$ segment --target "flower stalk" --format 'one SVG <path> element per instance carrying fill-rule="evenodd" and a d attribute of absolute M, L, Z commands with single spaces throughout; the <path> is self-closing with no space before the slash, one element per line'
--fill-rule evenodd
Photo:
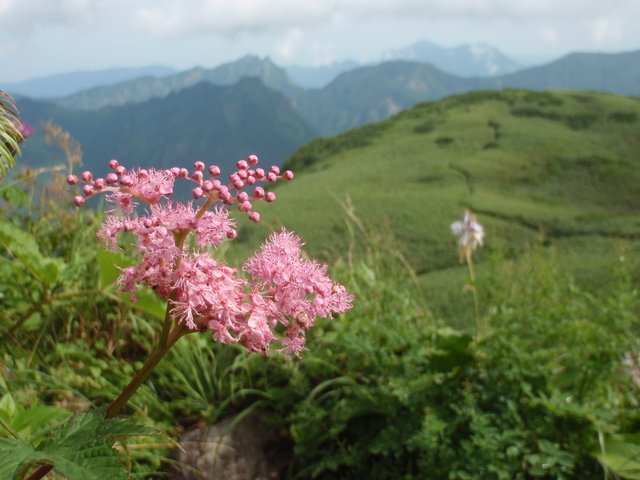
<path fill-rule="evenodd" d="M 138 264 L 123 268 L 116 284 L 120 292 L 129 292 L 134 303 L 139 284 L 150 287 L 167 300 L 167 308 L 158 343 L 141 369 L 106 411 L 105 419 L 116 417 L 158 364 L 181 337 L 189 333 L 210 331 L 214 339 L 223 343 L 240 343 L 250 351 L 268 355 L 270 342 L 278 340 L 274 330 L 279 323 L 286 327 L 281 350 L 288 358 L 305 350 L 305 333 L 314 323 L 316 317 L 333 318 L 332 313 L 343 313 L 350 308 L 353 298 L 343 286 L 328 278 L 327 267 L 304 257 L 301 250 L 302 242 L 296 235 L 285 230 L 272 234 L 260 250 L 245 262 L 243 270 L 250 274 L 250 280 L 240 275 L 238 271 L 213 258 L 207 250 L 237 236 L 234 222 L 229 216 L 228 207 L 235 205 L 254 222 L 260 221 L 260 214 L 254 210 L 254 203 L 275 201 L 275 194 L 255 185 L 251 195 L 244 188 L 259 182 L 273 183 L 279 179 L 292 180 L 294 173 L 273 166 L 267 171 L 257 167 L 258 158 L 253 155 L 236 163 L 237 171 L 229 176 L 229 183 L 219 180 L 220 170 L 216 165 L 207 168 L 203 162 L 195 162 L 193 174 L 181 167 L 167 170 L 141 169 L 128 170 L 112 159 L 109 166 L 115 171 L 102 178 L 95 178 L 91 172 L 83 172 L 81 176 L 69 175 L 66 181 L 72 185 L 83 182 L 82 193 L 74 198 L 75 205 L 81 207 L 89 197 L 105 192 L 107 201 L 114 205 L 98 234 L 110 251 L 119 250 L 119 233 L 130 232 L 137 236 Z M 168 201 L 173 192 L 174 182 L 178 177 L 198 184 L 192 191 L 194 201 L 186 203 Z M 139 201 L 147 208 L 144 212 L 136 210 Z M 187 241 L 190 236 L 195 237 L 195 242 Z M 204 179 L 207 172 L 212 179 Z"/>
<path fill-rule="evenodd" d="M 477 220 L 476 216 L 472 214 L 468 209 L 461 215 L 459 221 L 453 223 L 450 228 L 453 234 L 458 236 L 459 263 L 463 263 L 465 259 L 469 269 L 470 280 L 470 284 L 465 285 L 465 290 L 469 290 L 473 293 L 475 337 L 476 341 L 480 340 L 483 334 L 484 326 L 479 310 L 479 301 L 477 292 L 476 279 L 473 260 L 473 252 L 479 247 L 483 247 L 484 233 L 484 228 Z"/>

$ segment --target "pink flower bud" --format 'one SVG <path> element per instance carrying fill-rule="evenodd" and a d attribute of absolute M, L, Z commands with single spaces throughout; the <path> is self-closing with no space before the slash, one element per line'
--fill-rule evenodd
<path fill-rule="evenodd" d="M 119 162 L 117 160 L 113 159 L 109 161 L 109 166 L 111 169 L 115 169 L 119 166 Z"/>
<path fill-rule="evenodd" d="M 231 229 L 226 232 L 226 234 L 227 238 L 232 239 L 237 237 L 237 232 L 234 230 Z"/>
<path fill-rule="evenodd" d="M 188 178 L 189 174 L 188 170 L 184 168 L 181 168 L 179 171 L 178 177 L 181 178 Z"/>
<path fill-rule="evenodd" d="M 277 175 L 281 172 L 280 171 L 279 167 L 275 166 L 271 166 L 269 171 Z"/>
<path fill-rule="evenodd" d="M 118 178 L 117 174 L 113 173 L 109 173 L 108 175 L 107 173 L 106 180 L 107 184 L 113 184 L 117 183 L 118 179 Z"/>
<path fill-rule="evenodd" d="M 233 183 L 234 188 L 235 188 L 238 190 L 242 189 L 244 186 L 244 182 L 238 179 L 234 182 Z"/>
<path fill-rule="evenodd" d="M 250 155 L 247 160 L 249 164 L 249 165 L 253 166 L 257 164 L 258 162 L 258 157 L 255 155 Z"/>
<path fill-rule="evenodd" d="M 83 194 L 87 197 L 91 196 L 94 192 L 94 189 L 92 185 L 86 184 L 82 189 Z"/>
<path fill-rule="evenodd" d="M 169 170 L 174 177 L 175 178 L 177 178 L 179 176 L 180 170 L 178 167 L 174 167 Z"/>
<path fill-rule="evenodd" d="M 142 178 L 148 178 L 149 174 L 148 170 L 144 169 L 141 169 L 139 172 L 139 176 Z"/>
<path fill-rule="evenodd" d="M 214 188 L 213 184 L 211 181 L 207 180 L 208 181 L 204 181 L 202 185 L 202 188 L 204 192 L 211 192 Z"/>
<path fill-rule="evenodd" d="M 213 188 L 213 189 L 218 190 L 223 186 L 219 180 L 215 180 L 212 182 Z"/>
<path fill-rule="evenodd" d="M 221 200 L 224 202 L 224 201 L 228 201 L 231 197 L 231 194 L 227 191 L 223 191 L 221 189 L 219 195 Z"/>
<path fill-rule="evenodd" d="M 220 168 L 217 166 L 213 165 L 211 166 L 210 166 L 208 170 L 211 176 L 214 177 L 219 176 L 221 173 Z"/>
<path fill-rule="evenodd" d="M 247 201 L 244 201 L 244 202 L 240 204 L 239 209 L 242 211 L 249 211 L 252 209 L 252 205 L 251 202 Z"/>
<path fill-rule="evenodd" d="M 269 172 L 266 177 L 267 181 L 271 182 L 272 183 L 276 181 L 277 179 L 277 177 L 275 173 L 273 172 Z"/>
<path fill-rule="evenodd" d="M 148 218 L 144 218 L 146 219 L 143 222 L 144 226 L 147 228 L 149 228 L 153 226 L 153 222 L 152 219 Z"/>
<path fill-rule="evenodd" d="M 288 170 L 283 174 L 283 178 L 287 179 L 285 180 L 290 180 L 294 178 L 294 175 L 292 171 Z"/>
<path fill-rule="evenodd" d="M 260 198 L 264 197 L 265 193 L 264 189 L 261 187 L 255 187 L 254 190 L 254 196 L 258 198 Z"/>
<path fill-rule="evenodd" d="M 263 169 L 261 168 L 257 168 L 255 171 L 255 175 L 257 180 L 259 180 L 265 176 L 265 173 Z"/>
<path fill-rule="evenodd" d="M 196 161 L 194 164 L 194 169 L 197 171 L 203 171 L 205 168 L 205 164 L 201 161 Z"/>
<path fill-rule="evenodd" d="M 131 177 L 128 175 L 124 175 L 120 177 L 120 184 L 125 187 L 131 185 L 132 181 Z"/>
<path fill-rule="evenodd" d="M 202 197 L 204 193 L 202 188 L 198 187 L 197 187 L 192 190 L 192 194 L 194 199 L 198 199 Z"/>
<path fill-rule="evenodd" d="M 126 172 L 126 168 L 123 166 L 120 165 L 116 167 L 115 172 L 118 175 L 124 175 Z"/>
<path fill-rule="evenodd" d="M 260 214 L 257 212 L 252 212 L 249 216 L 250 220 L 256 223 L 260 220 Z"/>
<path fill-rule="evenodd" d="M 73 185 L 77 183 L 78 182 L 78 178 L 74 175 L 69 175 L 66 180 L 69 185 Z"/>
<path fill-rule="evenodd" d="M 248 200 L 249 199 L 249 195 L 245 192 L 240 192 L 237 197 L 240 202 L 244 202 Z"/>
<path fill-rule="evenodd" d="M 86 171 L 81 174 L 81 177 L 84 182 L 89 182 L 91 181 L 93 177 L 91 172 L 87 171 Z"/>
<path fill-rule="evenodd" d="M 249 185 L 251 185 L 255 184 L 256 180 L 254 176 L 249 176 L 245 179 L 245 183 Z"/>
<path fill-rule="evenodd" d="M 276 200 L 276 196 L 275 193 L 271 192 L 268 192 L 266 195 L 265 200 L 268 202 L 273 202 Z"/>
<path fill-rule="evenodd" d="M 203 175 L 201 171 L 195 171 L 192 175 L 192 179 L 198 182 L 201 182 L 203 178 Z"/>
<path fill-rule="evenodd" d="M 77 195 L 79 196 L 75 196 L 73 200 L 74 204 L 78 207 L 80 207 L 85 203 L 85 199 L 81 196 Z"/>
<path fill-rule="evenodd" d="M 237 169 L 241 170 L 245 170 L 247 169 L 249 165 L 248 165 L 247 161 L 243 160 L 239 160 L 236 165 Z"/>
<path fill-rule="evenodd" d="M 237 175 L 240 179 L 244 181 L 247 177 L 248 175 L 246 171 L 247 170 L 239 170 L 237 173 Z"/>
<path fill-rule="evenodd" d="M 95 180 L 94 185 L 96 189 L 100 189 L 104 188 L 106 184 L 105 179 L 101 178 L 99 178 Z"/>

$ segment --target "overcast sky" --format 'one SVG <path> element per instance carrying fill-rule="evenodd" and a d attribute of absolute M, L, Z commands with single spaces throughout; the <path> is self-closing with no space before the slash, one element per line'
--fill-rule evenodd
<path fill-rule="evenodd" d="M 0 81 L 10 82 L 71 71 L 154 65 L 164 65 L 183 70 L 196 66 L 210 68 L 249 54 L 268 56 L 279 65 L 319 65 L 349 59 L 363 62 L 375 60 L 385 52 L 425 40 L 447 47 L 471 43 L 485 43 L 518 60 L 523 55 L 552 58 L 574 51 L 620 52 L 640 49 L 640 0 L 0 0 Z"/>

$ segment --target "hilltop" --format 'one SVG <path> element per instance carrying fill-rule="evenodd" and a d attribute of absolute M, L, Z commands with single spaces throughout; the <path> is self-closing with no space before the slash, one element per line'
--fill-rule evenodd
<path fill-rule="evenodd" d="M 640 120 L 640 99 L 601 93 L 570 91 L 537 92 L 516 90 L 474 92 L 420 104 L 389 119 L 330 138 L 313 140 L 287 159 L 284 166 L 295 171 L 296 179 L 277 188 L 278 202 L 262 210 L 265 223 L 281 223 L 301 234 L 311 255 L 332 259 L 353 249 L 341 202 L 351 202 L 359 217 L 368 225 L 387 224 L 400 242 L 402 252 L 421 279 L 432 301 L 445 303 L 449 295 L 459 296 L 464 271 L 459 268 L 455 243 L 448 227 L 466 207 L 477 213 L 487 232 L 487 248 L 478 254 L 479 260 L 496 249 L 515 256 L 528 243 L 537 243 L 540 238 L 564 251 L 563 260 L 570 263 L 576 274 L 597 279 L 593 272 L 612 258 L 618 237 L 635 247 L 640 246 L 640 157 L 640 137 L 636 134 Z M 246 235 L 247 248 L 251 248 L 262 239 Z"/>

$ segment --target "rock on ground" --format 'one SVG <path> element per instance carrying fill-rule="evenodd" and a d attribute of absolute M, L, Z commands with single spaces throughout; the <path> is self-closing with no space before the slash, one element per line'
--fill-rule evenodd
<path fill-rule="evenodd" d="M 230 428 L 235 417 L 227 417 L 211 426 L 199 428 L 186 432 L 179 442 L 182 448 L 174 449 L 173 459 L 180 463 L 173 467 L 172 480 L 278 480 L 282 477 L 281 473 L 290 454 L 290 446 L 279 434 L 267 425 L 267 412 L 254 410 L 236 425 Z"/>

